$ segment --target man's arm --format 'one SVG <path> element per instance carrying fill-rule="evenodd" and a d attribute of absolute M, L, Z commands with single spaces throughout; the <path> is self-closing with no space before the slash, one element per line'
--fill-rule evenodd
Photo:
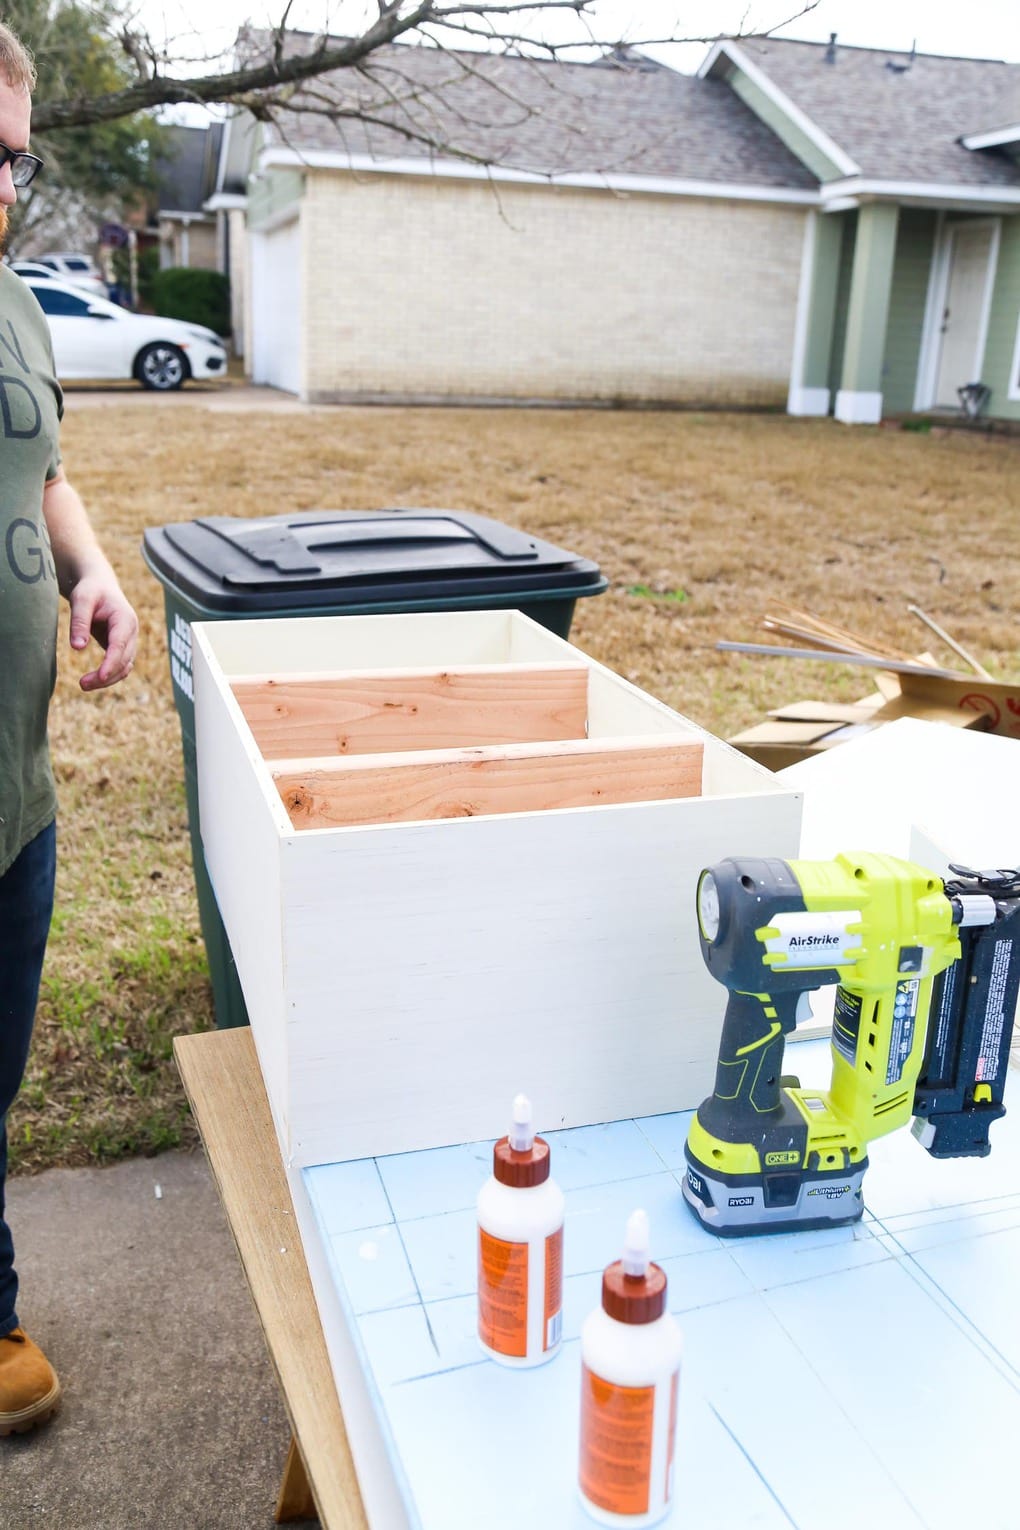
<path fill-rule="evenodd" d="M 47 481 L 43 498 L 43 511 L 50 538 L 60 590 L 70 604 L 70 646 L 77 651 L 85 648 L 91 635 L 106 651 L 99 668 L 82 676 L 79 683 L 84 692 L 97 690 L 117 683 L 129 673 L 135 657 L 139 622 L 98 542 L 80 498 L 60 470 L 56 477 Z"/>

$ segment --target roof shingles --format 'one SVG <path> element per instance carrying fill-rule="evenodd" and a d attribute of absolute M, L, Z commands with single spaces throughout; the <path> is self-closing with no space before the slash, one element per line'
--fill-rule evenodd
<path fill-rule="evenodd" d="M 330 150 L 381 160 L 459 158 L 546 176 L 567 174 L 632 175 L 814 191 L 818 180 L 722 82 L 693 79 L 665 68 L 560 63 L 509 56 L 392 46 L 377 51 L 360 69 L 340 70 L 309 83 L 294 99 L 307 109 L 283 112 L 267 138 L 301 151 Z"/>
<path fill-rule="evenodd" d="M 589 64 L 391 44 L 374 52 L 360 67 L 335 71 L 304 83 L 267 129 L 266 140 L 301 152 L 330 151 L 381 162 L 456 159 L 542 175 L 635 176 L 800 191 L 817 189 L 819 181 L 718 75 L 693 78 L 643 60 L 604 60 Z M 853 159 L 865 178 L 964 187 L 1019 187 L 1020 165 L 1002 150 L 968 151 L 960 136 L 999 122 L 1020 120 L 1020 65 L 845 47 L 797 41 L 747 36 L 734 44 L 794 105 Z M 287 50 L 305 50 L 322 43 L 308 34 L 289 33 Z M 268 35 L 252 33 L 249 41 L 257 49 Z"/>
<path fill-rule="evenodd" d="M 865 178 L 969 186 L 1020 186 L 1020 168 L 1000 151 L 968 151 L 959 141 L 963 134 L 1020 118 L 1020 65 L 988 60 L 944 57 L 835 46 L 833 61 L 827 61 L 828 45 L 758 37 L 738 39 L 735 46 L 856 162 Z"/>

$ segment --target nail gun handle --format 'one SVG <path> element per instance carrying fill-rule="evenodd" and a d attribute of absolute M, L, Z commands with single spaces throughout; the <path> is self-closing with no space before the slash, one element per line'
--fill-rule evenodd
<path fill-rule="evenodd" d="M 780 1107 L 780 1093 L 785 1036 L 795 1028 L 799 995 L 795 993 L 777 996 L 757 995 L 731 992 L 725 1015 L 716 1075 L 715 1100 L 732 1114 L 758 1116 Z"/>

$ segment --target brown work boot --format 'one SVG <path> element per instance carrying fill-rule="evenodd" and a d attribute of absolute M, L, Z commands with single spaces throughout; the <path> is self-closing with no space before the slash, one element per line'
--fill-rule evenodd
<path fill-rule="evenodd" d="M 60 1384 L 53 1370 L 40 1348 L 18 1327 L 0 1338 L 0 1437 L 25 1432 L 49 1419 L 56 1410 L 60 1399 Z"/>

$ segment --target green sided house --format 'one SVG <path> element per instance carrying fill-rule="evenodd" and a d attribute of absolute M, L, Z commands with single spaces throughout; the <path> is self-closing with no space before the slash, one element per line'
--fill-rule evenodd
<path fill-rule="evenodd" d="M 1020 420 L 1020 66 L 982 60 L 910 55 L 764 39 L 718 42 L 700 71 L 703 79 L 723 79 L 818 178 L 818 207 L 808 214 L 788 408 L 795 414 L 834 414 L 846 423 L 875 422 L 884 414 L 959 408 L 964 399 L 992 416 Z"/>
<path fill-rule="evenodd" d="M 237 329 L 252 377 L 314 401 L 594 403 L 771 407 L 859 424 L 915 411 L 970 409 L 998 419 L 1020 418 L 1020 65 L 744 37 L 715 44 L 697 77 L 684 76 L 625 50 L 588 65 L 397 46 L 315 83 L 314 93 L 269 123 L 235 116 L 223 136 L 216 196 L 209 204 L 228 224 Z M 295 33 L 291 47 L 314 45 Z"/>

